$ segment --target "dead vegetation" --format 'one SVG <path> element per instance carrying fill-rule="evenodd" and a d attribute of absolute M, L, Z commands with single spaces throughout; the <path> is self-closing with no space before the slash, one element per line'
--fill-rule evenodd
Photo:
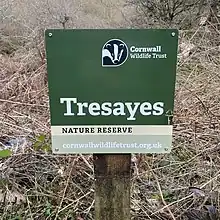
<path fill-rule="evenodd" d="M 21 39 L 17 33 L 13 41 L 9 40 L 9 36 L 4 33 L 4 38 L 0 35 L 0 46 L 1 50 L 0 59 L 0 141 L 3 145 L 12 139 L 25 137 L 25 142 L 13 145 L 13 156 L 0 160 L 0 219 L 15 219 L 71 219 L 82 220 L 93 219 L 94 199 L 94 189 L 93 162 L 92 155 L 54 156 L 46 146 L 50 143 L 50 126 L 46 69 L 43 39 L 37 35 L 39 32 L 32 28 L 30 40 L 26 36 Z M 180 35 L 180 46 L 175 99 L 174 132 L 173 150 L 169 155 L 144 155 L 144 159 L 138 165 L 133 157 L 132 178 L 132 198 L 131 203 L 133 220 L 149 219 L 162 220 L 186 219 L 185 214 L 186 210 L 203 209 L 207 205 L 214 205 L 218 210 L 220 201 L 220 103 L 220 32 L 210 23 L 205 26 L 201 26 L 190 30 L 182 31 Z M 88 17 L 81 20 L 76 27 L 97 27 L 97 9 L 102 17 L 104 12 L 93 4 L 85 8 L 77 14 L 79 20 L 84 12 Z M 95 23 L 86 24 L 84 19 L 90 19 Z M 110 27 L 103 17 L 103 26 Z M 65 27 L 71 27 L 69 19 Z M 197 191 L 189 187 L 197 187 Z M 56 24 L 61 27 L 59 20 Z M 47 13 L 58 14 L 52 11 Z M 20 2 L 25 5 L 25 0 Z M 111 22 L 113 26 L 118 24 Z"/>

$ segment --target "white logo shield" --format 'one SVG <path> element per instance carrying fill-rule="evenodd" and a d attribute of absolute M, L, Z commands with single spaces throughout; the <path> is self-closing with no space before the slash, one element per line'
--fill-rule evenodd
<path fill-rule="evenodd" d="M 105 43 L 102 49 L 102 66 L 105 67 L 117 67 L 121 65 L 127 60 L 128 56 L 128 48 L 127 46 L 122 40 L 118 39 L 111 39 Z"/>

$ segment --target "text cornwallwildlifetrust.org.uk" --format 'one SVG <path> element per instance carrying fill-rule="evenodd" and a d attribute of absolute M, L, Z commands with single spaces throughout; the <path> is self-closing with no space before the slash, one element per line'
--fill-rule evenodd
<path fill-rule="evenodd" d="M 79 148 L 94 148 L 92 149 L 100 148 L 104 149 L 113 148 L 123 149 L 124 148 L 139 148 L 143 149 L 144 148 L 146 149 L 161 148 L 163 147 L 161 143 L 160 142 L 152 143 L 145 143 L 141 144 L 133 143 L 122 143 L 118 142 L 114 141 L 116 142 L 102 142 L 98 143 L 90 142 L 83 144 L 79 144 L 75 143 L 69 144 L 64 143 L 62 146 L 64 148 L 70 148 L 74 149 Z"/>

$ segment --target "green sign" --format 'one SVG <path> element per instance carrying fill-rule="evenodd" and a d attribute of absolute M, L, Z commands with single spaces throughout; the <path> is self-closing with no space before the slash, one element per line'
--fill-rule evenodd
<path fill-rule="evenodd" d="M 171 121 L 174 104 L 174 99 L 178 38 L 178 31 L 171 29 L 150 29 L 146 30 L 134 29 L 122 29 L 64 30 L 55 29 L 45 31 L 50 104 L 52 143 L 53 153 L 170 153 L 172 142 L 172 126 Z"/>

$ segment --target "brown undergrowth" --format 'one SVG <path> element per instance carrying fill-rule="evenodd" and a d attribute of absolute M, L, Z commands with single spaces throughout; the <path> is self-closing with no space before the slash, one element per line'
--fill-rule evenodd
<path fill-rule="evenodd" d="M 50 143 L 50 125 L 45 57 L 38 54 L 44 54 L 43 44 L 36 48 L 19 47 L 9 55 L 5 54 L 0 55 L 0 135 L 2 143 L 16 137 L 25 137 L 26 142 L 22 146 L 18 146 L 11 157 L 0 160 L 0 219 L 93 219 L 94 199 L 94 192 L 93 188 L 94 180 L 92 155 L 55 156 L 51 154 L 50 149 L 45 152 L 44 145 Z M 161 155 L 144 155 L 139 165 L 134 159 L 132 169 L 132 183 L 131 194 L 132 218 L 136 220 L 147 219 L 185 219 L 184 214 L 188 209 L 201 208 L 208 204 L 212 204 L 218 208 L 220 191 L 220 99 L 220 33 L 210 28 L 209 32 L 204 26 L 196 30 L 181 32 L 180 37 L 180 43 L 190 43 L 194 45 L 194 49 L 185 57 L 180 58 L 178 63 L 177 80 L 175 96 L 174 129 L 173 148 L 171 154 Z M 188 187 L 196 187 L 202 190 L 205 195 L 195 195 L 195 192 L 190 191 Z M 36 148 L 36 142 L 40 140 L 46 142 Z"/>

